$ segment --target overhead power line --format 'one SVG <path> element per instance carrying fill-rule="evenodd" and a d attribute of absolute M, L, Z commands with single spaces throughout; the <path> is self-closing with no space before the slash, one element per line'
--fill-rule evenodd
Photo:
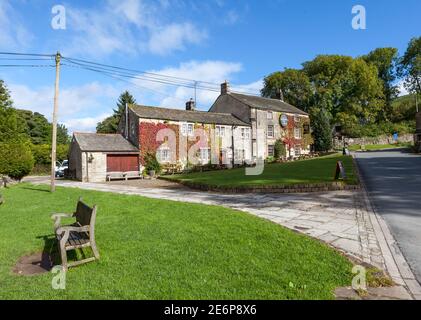
<path fill-rule="evenodd" d="M 128 79 L 152 82 L 170 86 L 189 88 L 195 91 L 197 90 L 213 92 L 217 93 L 220 92 L 220 84 L 204 81 L 190 79 L 174 76 L 128 68 L 81 59 L 62 56 L 62 59 L 69 63 L 69 66 L 76 66 L 89 71 L 111 75 Z M 54 59 L 55 54 L 27 53 L 5 52 L 0 52 L 0 60 L 15 61 L 35 61 L 50 60 Z M 16 64 L 2 64 L 0 67 L 55 67 L 52 65 L 20 64 L 14 63 Z M 232 92 L 259 96 L 259 93 L 248 90 L 235 90 L 236 86 L 231 84 Z M 128 82 L 135 84 L 134 82 Z"/>

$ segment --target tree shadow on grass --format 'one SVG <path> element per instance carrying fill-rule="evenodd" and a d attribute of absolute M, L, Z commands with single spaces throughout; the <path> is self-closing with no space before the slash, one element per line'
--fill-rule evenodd
<path fill-rule="evenodd" d="M 34 191 L 38 191 L 43 192 L 50 193 L 50 190 L 46 189 L 41 186 L 37 186 L 33 185 L 35 186 L 23 186 L 22 189 Z"/>

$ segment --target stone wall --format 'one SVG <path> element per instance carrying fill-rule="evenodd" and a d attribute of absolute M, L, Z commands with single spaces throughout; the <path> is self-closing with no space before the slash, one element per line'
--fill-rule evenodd
<path fill-rule="evenodd" d="M 374 137 L 351 138 L 347 138 L 346 140 L 348 144 L 349 145 L 376 145 L 391 144 L 395 143 L 393 139 L 393 136 L 383 135 L 382 136 Z M 403 135 L 398 135 L 398 142 L 405 143 L 409 142 L 412 143 L 414 139 L 414 138 L 413 134 L 401 134 Z M 343 141 L 335 138 L 334 143 L 334 147 L 337 148 L 342 148 L 343 146 Z"/>

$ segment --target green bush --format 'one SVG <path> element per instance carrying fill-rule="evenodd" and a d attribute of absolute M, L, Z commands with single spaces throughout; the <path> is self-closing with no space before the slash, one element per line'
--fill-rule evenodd
<path fill-rule="evenodd" d="M 147 153 L 145 156 L 145 168 L 148 172 L 152 170 L 154 170 L 156 174 L 159 174 L 161 171 L 161 166 L 157 159 L 155 154 L 153 153 Z"/>
<path fill-rule="evenodd" d="M 29 146 L 27 143 L 19 142 L 12 143 L 0 143 L 0 174 L 3 174 L 20 181 L 23 177 L 27 175 L 32 171 L 34 164 L 34 159 Z"/>
<path fill-rule="evenodd" d="M 275 142 L 274 149 L 274 155 L 275 159 L 279 159 L 282 157 L 286 157 L 286 148 L 284 143 L 279 139 Z"/>
<path fill-rule="evenodd" d="M 37 145 L 31 144 L 30 147 L 36 164 L 51 164 L 51 145 L 47 144 L 39 144 Z M 58 145 L 57 146 L 56 153 L 56 157 L 58 161 L 62 161 L 68 158 L 69 145 L 64 145 L 60 144 Z"/>

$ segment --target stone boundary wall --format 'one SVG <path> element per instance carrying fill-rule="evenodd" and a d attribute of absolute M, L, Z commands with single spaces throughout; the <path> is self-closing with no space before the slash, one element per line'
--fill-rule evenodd
<path fill-rule="evenodd" d="M 323 183 L 305 184 L 283 185 L 255 186 L 241 186 L 237 187 L 223 186 L 215 186 L 194 182 L 168 178 L 162 175 L 159 179 L 175 182 L 179 183 L 193 189 L 204 191 L 220 192 L 233 194 L 248 193 L 297 193 L 320 192 L 343 190 L 355 190 L 360 189 L 360 185 L 349 185 L 341 181 Z"/>
<path fill-rule="evenodd" d="M 393 136 L 383 135 L 382 136 L 374 137 L 351 138 L 347 138 L 348 145 L 362 145 L 362 144 L 366 145 L 370 144 L 371 145 L 394 144 Z M 411 142 L 411 144 L 414 140 L 414 135 L 412 134 L 401 134 L 403 135 L 398 135 L 398 142 L 407 143 L 407 142 Z M 335 139 L 335 144 L 340 146 L 341 148 L 343 144 L 342 141 L 339 141 Z"/>

